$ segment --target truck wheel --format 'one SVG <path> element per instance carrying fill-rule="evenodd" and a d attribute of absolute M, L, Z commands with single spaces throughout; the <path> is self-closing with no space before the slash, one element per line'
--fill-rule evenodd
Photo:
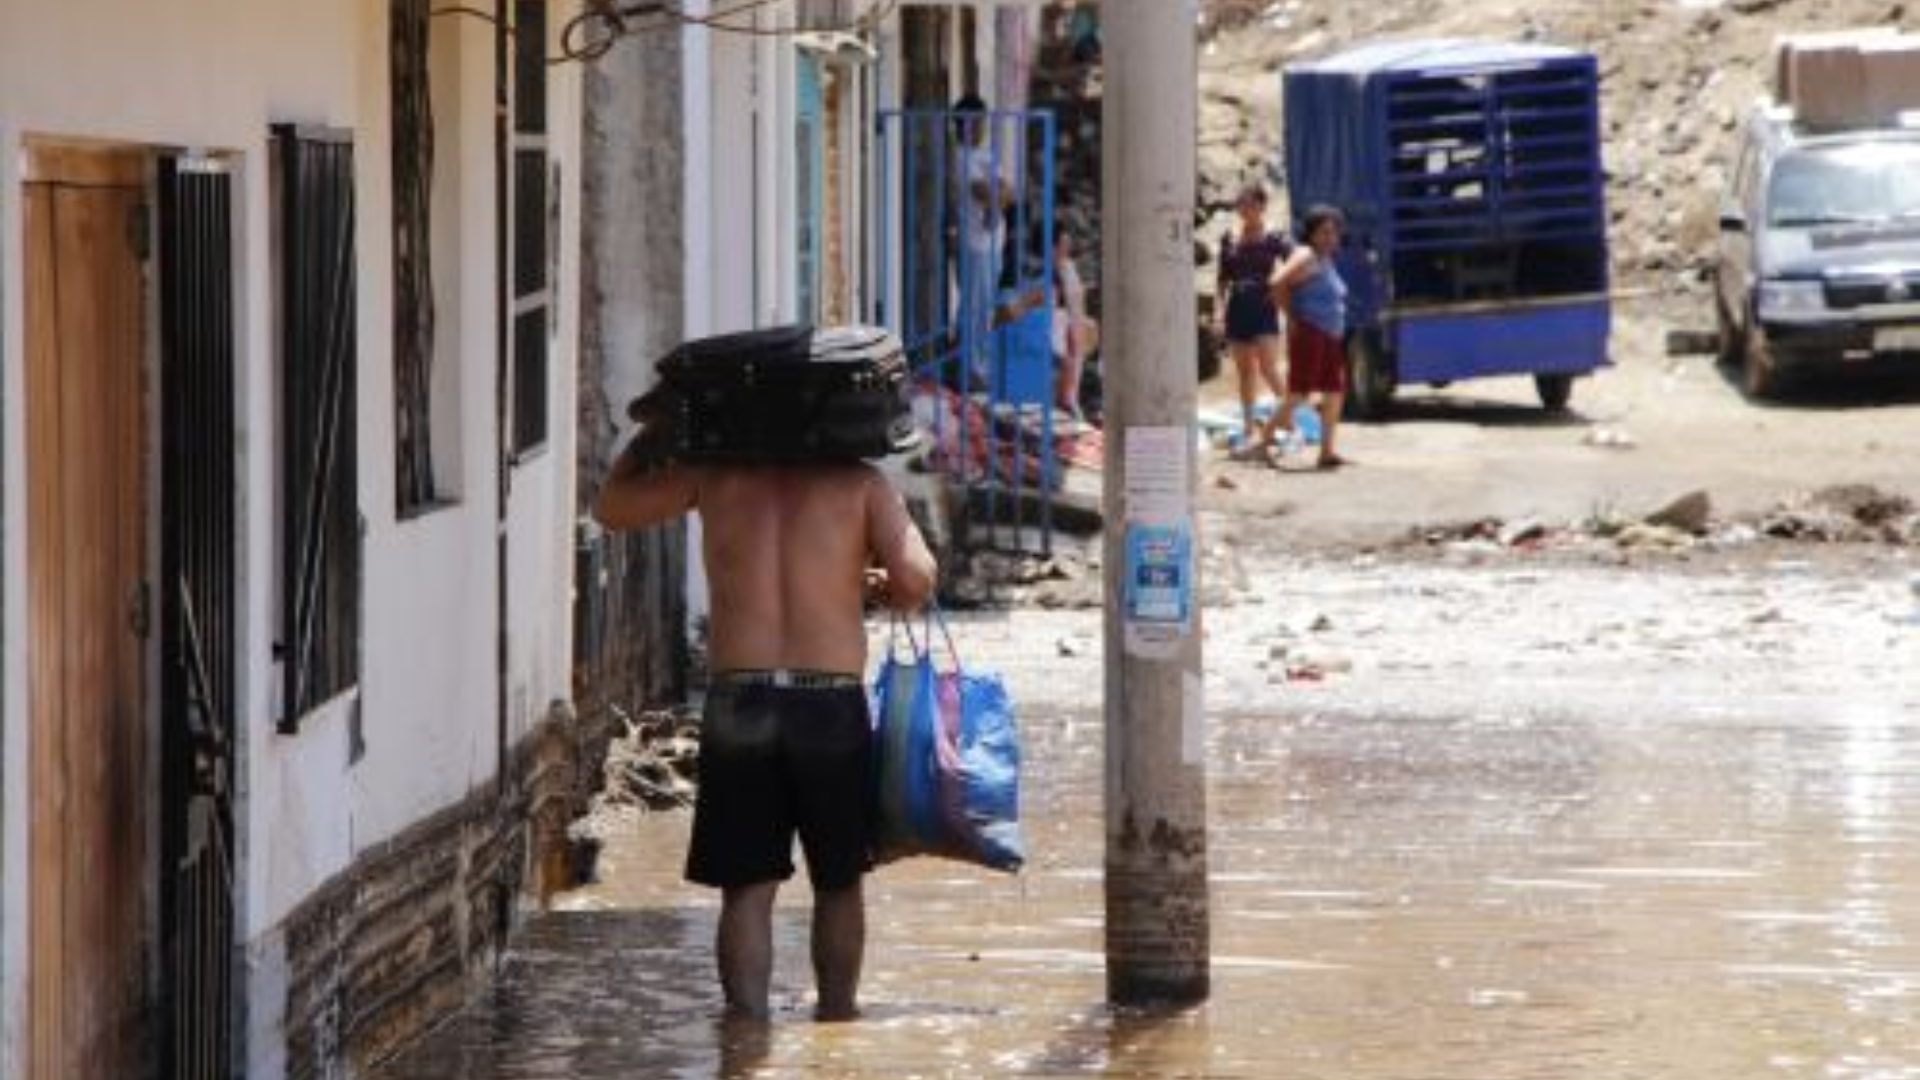
<path fill-rule="evenodd" d="M 1350 334 L 1347 342 L 1348 386 L 1342 413 L 1349 418 L 1369 420 L 1383 418 L 1397 387 L 1391 359 L 1385 352 L 1375 334 L 1366 332 Z"/>
<path fill-rule="evenodd" d="M 1742 339 L 1738 328 L 1721 300 L 1716 296 L 1715 305 L 1718 331 L 1717 350 L 1717 360 L 1724 366 L 1729 368 L 1741 361 L 1743 350 Z"/>
<path fill-rule="evenodd" d="M 1764 334 L 1760 332 L 1750 332 L 1745 335 L 1741 355 L 1741 388 L 1748 397 L 1757 400 L 1767 400 L 1779 398 L 1783 389 L 1783 378 L 1768 352 L 1764 339 Z"/>
<path fill-rule="evenodd" d="M 1542 374 L 1535 376 L 1536 390 L 1543 406 L 1548 413 L 1560 413 L 1566 410 L 1571 399 L 1574 377 L 1568 374 Z"/>

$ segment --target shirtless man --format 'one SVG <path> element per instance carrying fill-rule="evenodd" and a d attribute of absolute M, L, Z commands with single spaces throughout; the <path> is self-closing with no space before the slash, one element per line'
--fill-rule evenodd
<path fill-rule="evenodd" d="M 899 495 L 881 473 L 866 464 L 731 466 L 675 464 L 650 469 L 631 446 L 615 465 L 594 507 L 597 520 L 611 529 L 636 529 L 698 510 L 703 520 L 705 565 L 711 591 L 710 666 L 713 672 L 701 734 L 699 787 L 686 873 L 689 880 L 724 890 L 715 951 L 729 1015 L 766 1019 L 773 954 L 771 920 L 777 889 L 793 872 L 792 843 L 799 836 L 815 894 L 810 949 L 818 991 L 817 1019 L 854 1018 L 866 927 L 861 879 L 871 866 L 872 826 L 868 794 L 872 732 L 862 678 L 866 665 L 865 594 L 903 612 L 919 609 L 934 588 L 936 564 Z"/>

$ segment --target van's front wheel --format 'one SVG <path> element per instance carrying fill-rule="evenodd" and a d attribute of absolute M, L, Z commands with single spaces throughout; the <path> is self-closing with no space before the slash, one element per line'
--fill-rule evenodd
<path fill-rule="evenodd" d="M 1343 412 L 1348 418 L 1370 420 L 1384 417 L 1395 392 L 1397 382 L 1391 357 L 1387 355 L 1377 335 L 1366 331 L 1357 331 L 1349 335 L 1346 345 L 1348 373 L 1348 383 Z"/>

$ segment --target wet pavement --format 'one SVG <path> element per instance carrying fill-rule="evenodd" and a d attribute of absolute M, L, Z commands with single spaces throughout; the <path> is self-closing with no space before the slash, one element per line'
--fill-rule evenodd
<path fill-rule="evenodd" d="M 532 921 L 494 988 L 471 1011 L 385 1070 L 383 1080 L 711 1077 L 1173 1077 L 1376 1080 L 1621 1078 L 1893 1080 L 1920 1076 L 1920 634 L 1903 562 L 1836 577 L 1793 561 L 1729 572 L 1254 562 L 1227 606 L 1208 613 L 1214 994 L 1205 1007 L 1172 1016 L 1119 1015 L 1103 1006 L 1098 613 L 1024 612 L 955 627 L 975 662 L 1005 669 L 1024 708 L 1029 869 L 1017 879 L 926 860 L 886 867 L 873 877 L 865 1020 L 844 1026 L 811 1023 L 804 884 L 790 887 L 779 911 L 775 1023 L 742 1030 L 720 1025 L 710 957 L 715 898 L 677 880 L 689 820 L 682 813 L 646 817 L 606 849 L 601 884 Z"/>

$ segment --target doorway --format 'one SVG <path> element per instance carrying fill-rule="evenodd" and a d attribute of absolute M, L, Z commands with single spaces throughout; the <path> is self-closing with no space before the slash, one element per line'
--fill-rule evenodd
<path fill-rule="evenodd" d="M 151 166 L 138 151 L 48 149 L 30 151 L 24 195 L 28 513 L 30 823 L 29 1076 L 34 1080 L 89 1076 L 143 1076 L 148 1068 L 154 800 L 148 666 L 150 451 L 146 385 L 146 291 L 141 247 Z"/>
<path fill-rule="evenodd" d="M 31 144 L 24 187 L 29 597 L 29 1080 L 93 1076 L 159 1080 L 220 1080 L 233 1074 L 236 949 L 232 798 L 235 757 L 237 478 L 235 431 L 232 180 L 224 160 L 127 148 Z"/>

